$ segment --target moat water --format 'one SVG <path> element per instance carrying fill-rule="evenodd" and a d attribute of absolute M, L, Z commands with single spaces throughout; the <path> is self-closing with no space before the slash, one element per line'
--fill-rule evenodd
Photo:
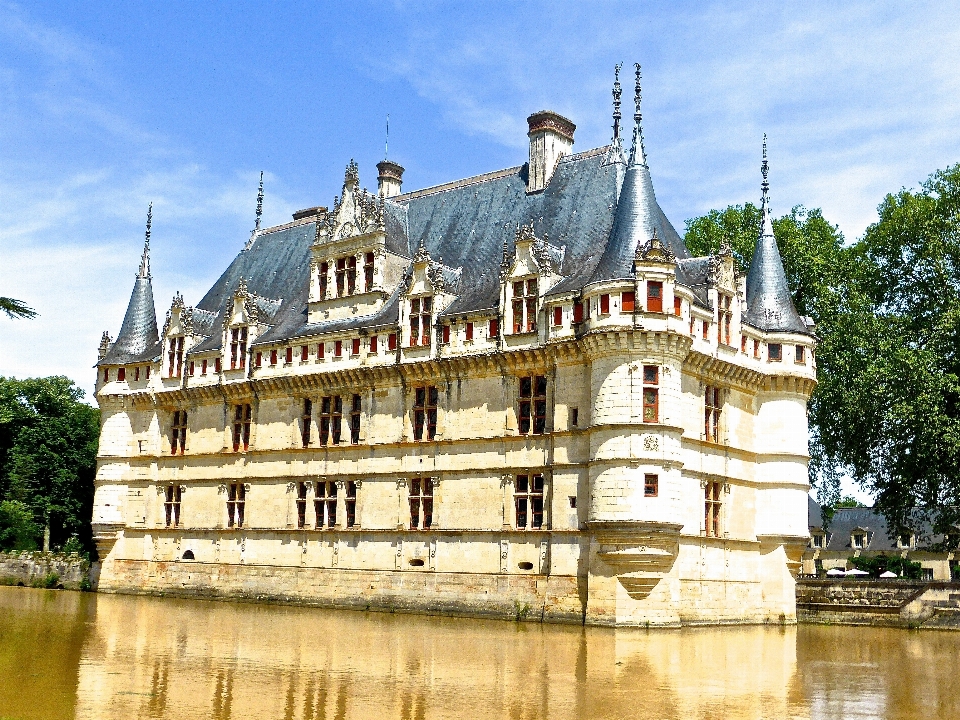
<path fill-rule="evenodd" d="M 152 598 L 112 596 L 0 587 L 0 718 L 51 720 L 74 718 L 111 719 L 152 718 L 331 720 L 335 719 L 532 718 L 738 719 L 743 718 L 960 718 L 960 633 L 822 626 L 683 629 L 678 631 L 618 630 Z"/>

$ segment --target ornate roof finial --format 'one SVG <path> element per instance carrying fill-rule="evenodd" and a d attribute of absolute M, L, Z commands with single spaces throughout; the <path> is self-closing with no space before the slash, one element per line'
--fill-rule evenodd
<path fill-rule="evenodd" d="M 641 67 L 639 63 L 635 63 L 635 110 L 634 119 L 633 142 L 630 155 L 630 164 L 646 165 L 645 150 L 643 144 L 643 140 L 641 123 L 642 119 L 641 108 Z"/>
<path fill-rule="evenodd" d="M 261 225 L 261 221 L 263 210 L 263 199 L 264 195 L 263 190 L 263 180 L 264 172 L 261 171 L 260 176 L 257 201 L 255 227 L 255 232 L 259 232 Z"/>
<path fill-rule="evenodd" d="M 622 67 L 622 62 L 615 65 L 615 80 L 612 91 L 613 99 L 613 144 L 617 145 L 620 144 L 621 97 L 622 93 L 621 85 L 619 81 L 619 73 Z"/>
<path fill-rule="evenodd" d="M 145 242 L 138 275 L 139 278 L 151 278 L 150 268 L 149 247 L 151 234 L 152 218 L 152 202 L 148 205 L 148 210 L 145 235 Z"/>
<path fill-rule="evenodd" d="M 763 180 L 762 181 L 762 195 L 763 205 L 766 206 L 768 199 L 769 184 L 768 180 L 769 168 L 767 158 L 767 136 L 765 132 L 763 136 L 762 153 L 762 158 L 761 171 Z"/>
<path fill-rule="evenodd" d="M 389 134 L 389 112 L 386 116 L 386 126 L 385 147 L 385 151 L 384 160 L 387 160 L 388 156 Z"/>

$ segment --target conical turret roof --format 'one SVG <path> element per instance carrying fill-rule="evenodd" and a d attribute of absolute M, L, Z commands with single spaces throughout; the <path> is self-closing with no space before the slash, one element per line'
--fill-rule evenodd
<path fill-rule="evenodd" d="M 152 216 L 152 204 L 148 214 L 145 244 L 139 270 L 119 334 L 105 356 L 99 361 L 97 365 L 121 365 L 151 360 L 160 353 L 160 343 L 151 280 L 149 254 L 150 228 Z"/>
<path fill-rule="evenodd" d="M 682 239 L 665 215 L 657 202 L 643 144 L 640 107 L 640 68 L 636 64 L 635 113 L 634 120 L 633 143 L 618 200 L 614 221 L 607 244 L 590 282 L 612 279 L 631 277 L 633 262 L 637 247 L 646 243 L 656 234 L 664 245 L 679 259 L 689 258 L 690 254 Z"/>
<path fill-rule="evenodd" d="M 766 155 L 766 140 L 764 136 L 762 171 L 762 227 L 748 273 L 746 284 L 747 314 L 745 322 L 761 330 L 771 332 L 790 332 L 809 333 L 808 329 L 794 305 L 773 229 L 768 194 L 768 165 Z"/>

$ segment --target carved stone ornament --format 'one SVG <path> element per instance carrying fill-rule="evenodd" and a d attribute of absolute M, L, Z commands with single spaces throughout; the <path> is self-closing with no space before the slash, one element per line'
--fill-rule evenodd
<path fill-rule="evenodd" d="M 352 159 L 345 170 L 343 189 L 342 195 L 334 198 L 334 205 L 331 211 L 318 213 L 314 243 L 319 244 L 332 240 L 346 238 L 371 232 L 384 230 L 385 201 L 383 197 L 359 189 L 359 174 L 357 164 Z"/>
<path fill-rule="evenodd" d="M 421 237 L 417 251 L 413 259 L 414 264 L 429 264 L 432 260 L 428 250 L 426 249 L 423 238 Z"/>
<path fill-rule="evenodd" d="M 659 449 L 659 439 L 655 436 L 649 435 L 644 437 L 643 442 L 643 446 L 644 450 L 649 451 L 655 451 Z"/>
<path fill-rule="evenodd" d="M 654 228 L 653 235 L 649 241 L 643 245 L 638 247 L 635 254 L 635 261 L 638 262 L 672 264 L 676 263 L 676 256 L 668 247 L 663 244 L 657 233 L 656 228 Z"/>
<path fill-rule="evenodd" d="M 112 340 L 108 331 L 104 331 L 102 335 L 98 351 L 98 359 L 101 360 L 105 357 L 109 350 L 112 343 Z"/>

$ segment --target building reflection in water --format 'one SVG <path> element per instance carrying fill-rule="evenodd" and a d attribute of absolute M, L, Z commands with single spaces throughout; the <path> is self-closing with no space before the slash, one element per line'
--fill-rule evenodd
<path fill-rule="evenodd" d="M 434 718 L 715 718 L 808 717 L 796 676 L 796 630 L 792 628 L 717 628 L 676 631 L 614 630 L 268 606 L 99 595 L 96 599 L 96 622 L 83 647 L 77 695 L 77 717 L 98 719 L 144 717 L 316 720 L 359 718 L 399 718 L 414 720 Z"/>

